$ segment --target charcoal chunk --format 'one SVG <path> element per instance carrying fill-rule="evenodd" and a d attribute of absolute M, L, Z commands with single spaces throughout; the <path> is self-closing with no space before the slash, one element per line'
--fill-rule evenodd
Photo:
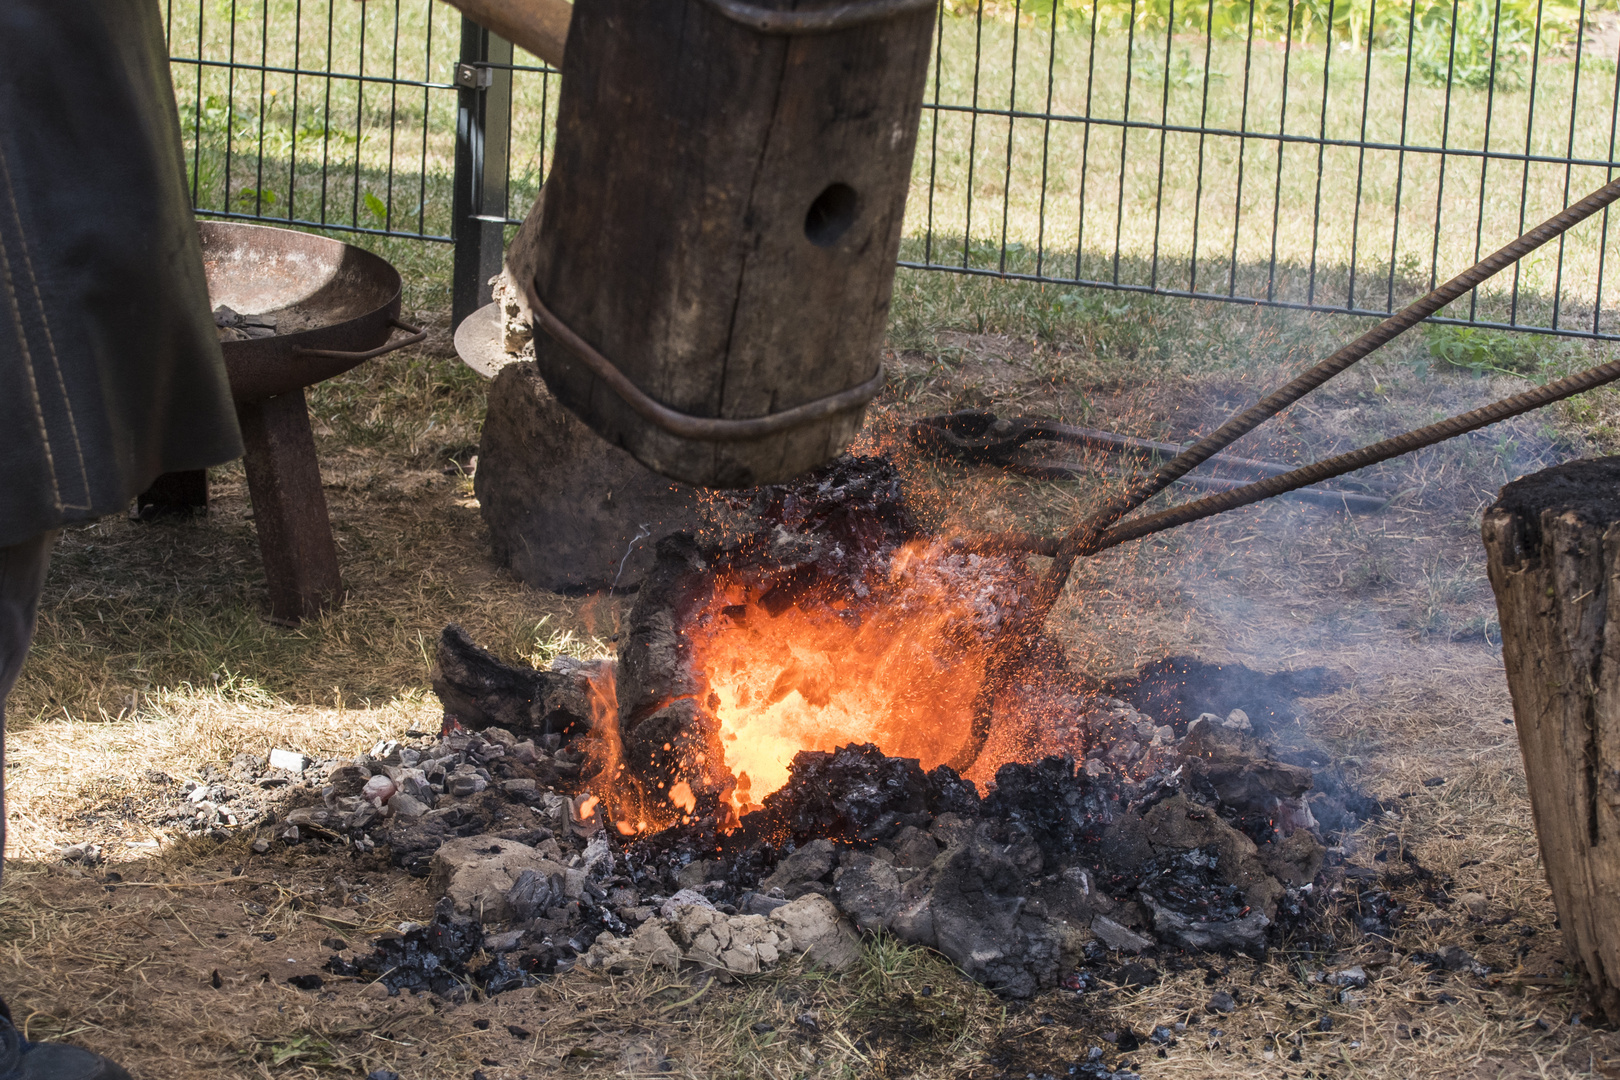
<path fill-rule="evenodd" d="M 514 922 L 527 922 L 551 907 L 563 902 L 564 896 L 560 875 L 545 876 L 531 869 L 525 869 L 519 875 L 507 893 L 506 900 Z"/>

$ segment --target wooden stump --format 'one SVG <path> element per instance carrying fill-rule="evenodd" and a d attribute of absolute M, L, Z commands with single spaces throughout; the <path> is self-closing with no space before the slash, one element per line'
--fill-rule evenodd
<path fill-rule="evenodd" d="M 1620 568 L 1620 457 L 1572 462 L 1510 483 L 1484 518 L 1482 532 L 1500 615 L 1505 664 L 1543 861 L 1557 907 L 1562 935 L 1596 1007 L 1611 1024 L 1620 1020 L 1620 587 L 1614 587 Z"/>
<path fill-rule="evenodd" d="M 474 482 L 482 516 L 489 528 L 496 557 L 529 585 L 561 593 L 638 586 L 652 566 L 656 541 L 671 533 L 701 529 L 706 505 L 697 489 L 662 478 L 635 460 L 629 453 L 606 443 L 553 399 L 532 363 L 516 363 L 502 369 L 491 386 Z"/>
<path fill-rule="evenodd" d="M 533 284 L 540 301 L 648 396 L 690 417 L 733 420 L 763 418 L 857 389 L 877 374 L 902 233 L 935 17 L 934 7 L 859 0 L 813 10 L 890 13 L 826 33 L 762 33 L 724 0 L 580 0 L 573 9 L 560 94 L 555 153 L 546 184 Z M 835 458 L 862 426 L 864 402 L 813 422 L 743 441 L 689 437 L 652 423 L 546 332 L 535 333 L 535 363 L 558 400 L 597 432 L 661 474 L 691 484 L 732 489 L 787 481 Z M 751 0 L 749 7 L 768 16 L 797 12 L 798 0 Z"/>

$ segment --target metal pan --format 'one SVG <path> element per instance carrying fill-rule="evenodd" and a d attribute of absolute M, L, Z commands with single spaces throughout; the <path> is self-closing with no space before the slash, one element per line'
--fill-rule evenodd
<path fill-rule="evenodd" d="M 205 221 L 198 225 L 211 303 L 226 306 L 244 315 L 273 315 L 277 333 L 268 337 L 222 343 L 233 396 L 238 403 L 256 402 L 318 383 L 350 369 L 368 359 L 424 340 L 426 331 L 400 322 L 401 278 L 387 261 L 365 250 L 329 238 L 291 230 L 238 223 Z M 405 330 L 410 336 L 390 341 L 395 329 Z"/>

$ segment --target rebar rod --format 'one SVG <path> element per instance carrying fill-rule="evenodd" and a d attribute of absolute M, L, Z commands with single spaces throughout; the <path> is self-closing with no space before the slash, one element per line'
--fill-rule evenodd
<path fill-rule="evenodd" d="M 1076 558 L 1101 550 L 1096 546 L 1116 522 L 1182 476 L 1349 367 L 1517 261 L 1620 198 L 1620 181 L 1616 179 L 1524 234 L 1419 299 L 1225 423 L 1072 529 L 1059 543 L 1056 556 L 1043 584 L 1039 605 L 1043 617 L 1062 590 Z"/>
<path fill-rule="evenodd" d="M 997 695 L 1025 663 L 1078 557 L 1304 487 L 1448 439 L 1620 379 L 1620 361 L 1611 362 L 1418 430 L 1273 477 L 1121 524 L 1119 519 L 1236 440 L 1345 369 L 1523 257 L 1620 198 L 1620 180 L 1615 180 L 1528 232 L 1374 328 L 1203 438 L 1056 541 L 1019 534 L 968 540 L 964 546 L 985 551 L 1007 551 L 1015 547 L 1052 556 L 1053 563 L 1028 607 L 1008 622 L 986 660 L 984 679 L 974 704 L 970 740 L 952 764 L 962 770 L 973 764 L 989 737 Z"/>
<path fill-rule="evenodd" d="M 1264 500 L 1427 447 L 1615 381 L 1620 379 L 1620 359 L 1428 426 L 1276 476 L 1112 526 L 1097 539 L 1092 555 L 1123 543 Z"/>

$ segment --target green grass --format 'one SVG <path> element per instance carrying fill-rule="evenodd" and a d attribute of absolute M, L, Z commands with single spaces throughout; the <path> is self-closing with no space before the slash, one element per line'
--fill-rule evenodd
<path fill-rule="evenodd" d="M 982 19 L 973 3 L 954 3 L 941 24 L 938 70 L 930 73 L 924 112 L 908 208 L 906 258 L 978 269 L 1370 309 L 1398 306 L 1608 179 L 1607 169 L 1479 157 L 1482 152 L 1607 161 L 1614 155 L 1615 58 L 1579 38 L 1578 10 L 1561 3 L 1459 3 L 1454 35 L 1449 3 L 1334 3 L 1334 43 L 1326 41 L 1327 4 L 1287 4 L 1257 0 L 1252 39 L 1245 4 L 1169 6 L 1169 0 L 1021 6 L 989 0 Z M 173 71 L 200 207 L 302 219 L 346 227 L 446 235 L 450 230 L 456 91 L 180 64 Z M 169 14 L 175 56 L 449 84 L 459 44 L 459 17 L 433 0 L 400 0 L 395 5 L 256 0 L 177 0 Z M 1547 324 L 1592 326 L 1601 256 L 1611 271 L 1620 254 L 1620 228 L 1589 221 L 1446 312 L 1453 316 Z M 516 73 L 509 215 L 522 216 L 548 167 L 557 99 L 556 76 Z M 1474 156 L 1278 141 L 1277 136 L 1454 149 Z M 1247 137 L 1120 127 L 1125 122 L 1247 132 Z M 951 110 L 966 107 L 1034 114 L 1012 118 Z"/>
<path fill-rule="evenodd" d="M 1315 40 L 1284 51 L 1276 41 L 1166 36 L 1165 30 L 1051 31 L 1044 16 L 1030 20 L 945 20 L 938 99 L 1042 115 L 1015 119 L 950 112 L 924 115 L 919 173 L 907 214 L 912 237 L 933 229 L 926 256 L 949 265 L 1358 307 L 1398 306 L 1427 288 L 1432 272 L 1442 280 L 1607 180 L 1601 169 L 1459 157 L 1444 160 L 1434 154 L 1150 130 L 1044 118 L 1045 114 L 1316 138 L 1606 160 L 1609 156 L 1615 67 L 1583 54 L 1578 87 L 1573 53 L 1543 45 L 1534 99 L 1527 89 L 1432 85 L 1414 73 L 1409 85 L 1404 41 L 1375 37 L 1373 51 Z M 1516 316 L 1523 321 L 1550 320 L 1554 284 L 1564 289 L 1561 320 L 1591 320 L 1603 223 L 1589 222 L 1481 290 L 1479 317 L 1505 321 L 1514 315 L 1507 298 L 1515 279 L 1523 295 Z M 1608 259 L 1620 248 L 1610 235 Z"/>

